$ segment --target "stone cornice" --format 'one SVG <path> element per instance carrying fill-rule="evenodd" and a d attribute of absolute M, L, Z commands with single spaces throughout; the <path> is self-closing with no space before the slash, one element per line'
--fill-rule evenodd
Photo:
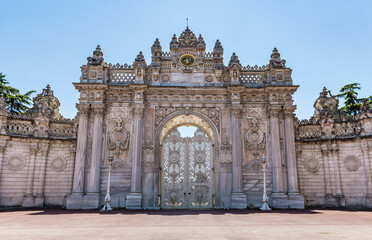
<path fill-rule="evenodd" d="M 105 83 L 73 83 L 73 84 L 78 91 L 87 90 L 107 90 L 109 88 L 109 84 Z"/>

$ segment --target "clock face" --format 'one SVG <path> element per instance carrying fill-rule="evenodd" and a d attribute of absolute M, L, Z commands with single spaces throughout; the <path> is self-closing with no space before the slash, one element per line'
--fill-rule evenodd
<path fill-rule="evenodd" d="M 185 55 L 181 57 L 180 60 L 181 64 L 184 66 L 193 66 L 195 63 L 195 58 L 191 55 Z"/>

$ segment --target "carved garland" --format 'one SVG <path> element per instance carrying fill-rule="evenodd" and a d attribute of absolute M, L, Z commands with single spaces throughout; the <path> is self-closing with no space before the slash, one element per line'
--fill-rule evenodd
<path fill-rule="evenodd" d="M 219 131 L 220 118 L 219 115 L 219 109 L 217 108 L 207 108 L 187 107 L 156 107 L 155 110 L 155 126 L 158 127 L 162 120 L 166 117 L 175 112 L 179 111 L 186 115 L 190 115 L 193 112 L 198 112 L 208 116 L 215 125 Z"/>

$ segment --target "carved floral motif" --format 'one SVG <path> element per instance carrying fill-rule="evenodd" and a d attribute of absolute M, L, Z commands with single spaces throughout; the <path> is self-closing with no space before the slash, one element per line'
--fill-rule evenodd
<path fill-rule="evenodd" d="M 8 161 L 7 166 L 10 170 L 14 171 L 18 171 L 24 168 L 26 163 L 25 160 L 25 158 L 21 156 L 12 156 Z"/>
<path fill-rule="evenodd" d="M 114 154 L 117 156 L 121 155 L 122 151 L 127 150 L 129 145 L 129 133 L 124 127 L 122 118 L 118 118 L 115 124 L 115 128 L 109 133 L 108 140 L 108 149 L 110 150 L 114 150 Z"/>
<path fill-rule="evenodd" d="M 350 171 L 354 171 L 358 170 L 361 165 L 361 163 L 359 159 L 354 155 L 349 155 L 344 158 L 344 162 L 346 169 Z"/>

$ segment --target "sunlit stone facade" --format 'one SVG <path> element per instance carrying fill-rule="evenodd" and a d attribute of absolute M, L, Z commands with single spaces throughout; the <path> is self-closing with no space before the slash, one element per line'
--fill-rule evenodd
<path fill-rule="evenodd" d="M 372 144 L 372 115 L 366 105 L 360 115 L 348 118 L 337 111 L 338 101 L 325 89 L 314 104 L 315 114 L 310 120 L 298 121 L 294 114 L 296 107 L 293 103 L 292 96 L 299 86 L 293 84 L 290 70 L 275 47 L 267 65 L 243 67 L 235 52 L 226 67 L 223 62 L 223 47 L 218 39 L 212 52 L 206 52 L 206 45 L 201 35 L 197 37 L 188 28 L 177 38 L 175 34 L 170 41 L 170 52 L 164 52 L 157 38 L 151 48 L 152 56 L 148 64 L 140 51 L 132 65 L 109 64 L 104 61 L 101 47 L 97 47 L 87 64 L 82 66 L 80 81 L 73 84 L 81 95 L 77 104 L 78 114 L 73 120 L 64 119 L 58 111 L 59 103 L 49 86 L 34 99 L 34 107 L 23 116 L 10 115 L 1 105 L 0 118 L 0 206 L 62 206 L 71 209 L 99 208 L 103 205 L 107 182 L 107 161 L 109 154 L 114 157 L 111 185 L 112 206 L 116 208 L 123 207 L 130 209 L 239 209 L 259 207 L 262 203 L 263 180 L 261 159 L 264 155 L 268 161 L 267 183 L 270 207 L 279 208 L 303 208 L 307 206 L 347 206 L 370 207 L 372 190 L 371 159 L 369 149 Z M 193 126 L 197 129 L 192 137 L 183 138 L 178 130 L 179 126 Z"/>

